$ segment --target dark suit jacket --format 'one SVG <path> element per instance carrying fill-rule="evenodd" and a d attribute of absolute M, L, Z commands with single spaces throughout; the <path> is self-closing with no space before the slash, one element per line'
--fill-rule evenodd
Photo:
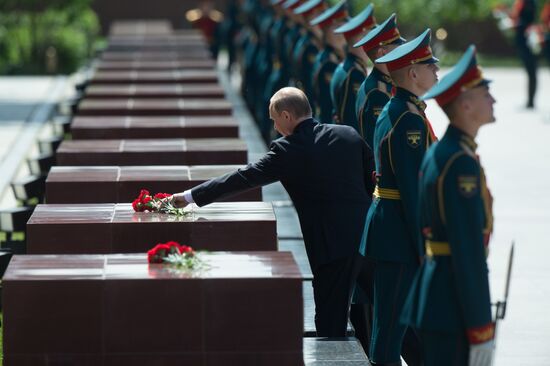
<path fill-rule="evenodd" d="M 273 141 L 269 152 L 257 162 L 237 171 L 203 183 L 192 189 L 192 195 L 197 205 L 202 206 L 243 190 L 280 181 L 287 191 L 297 211 L 310 264 L 313 270 L 323 264 L 358 253 L 362 233 L 373 190 L 371 175 L 374 168 L 372 151 L 357 132 L 350 126 L 320 124 L 311 118 L 299 124 L 291 135 Z"/>

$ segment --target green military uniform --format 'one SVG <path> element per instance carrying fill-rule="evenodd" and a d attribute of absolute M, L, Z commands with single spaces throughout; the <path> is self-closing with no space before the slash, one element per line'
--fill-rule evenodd
<path fill-rule="evenodd" d="M 451 124 L 442 139 L 427 152 L 421 167 L 419 190 L 420 220 L 427 256 L 418 273 L 403 312 L 403 321 L 420 330 L 424 340 L 426 366 L 445 365 L 468 365 L 468 352 L 470 344 L 482 343 L 492 339 L 494 334 L 492 318 L 486 258 L 488 239 L 492 229 L 492 199 L 486 184 L 485 176 L 476 153 L 477 146 L 472 137 Z M 440 105 L 444 105 L 467 89 L 487 85 L 488 81 L 483 78 L 475 60 L 475 48 L 472 46 L 451 72 L 436 86 L 426 94 L 425 98 L 435 97 Z"/>
<path fill-rule="evenodd" d="M 358 130 L 358 125 L 355 110 L 355 106 L 356 96 L 359 90 L 361 84 L 364 80 L 366 76 L 365 72 L 366 66 L 362 64 L 360 60 L 353 54 L 347 53 L 346 57 L 343 62 L 338 65 L 334 72 L 330 85 L 330 93 L 333 109 L 333 119 L 334 123 L 339 123 L 349 125 Z"/>
<path fill-rule="evenodd" d="M 384 73 L 375 66 L 373 70 L 360 86 L 356 99 L 355 111 L 358 123 L 358 131 L 369 145 L 373 147 L 374 131 L 376 122 L 382 110 L 389 100 L 391 96 L 393 87 L 393 83 L 390 76 Z M 375 51 L 378 47 L 388 45 L 400 45 L 406 41 L 401 36 L 397 27 L 396 20 L 396 15 L 393 14 L 381 24 L 372 30 L 358 42 L 353 47 L 361 47 L 365 53 Z"/>
<path fill-rule="evenodd" d="M 399 323 L 399 316 L 419 262 L 424 250 L 421 244 L 418 227 L 417 206 L 418 171 L 425 152 L 435 139 L 430 125 L 424 114 L 425 104 L 409 91 L 398 87 L 395 95 L 382 110 L 376 125 L 374 135 L 374 150 L 377 184 L 374 195 L 375 197 L 367 215 L 361 250 L 375 262 L 374 285 L 374 311 L 373 330 L 370 351 L 371 360 L 376 363 L 397 363 L 400 359 L 402 341 L 407 328 Z M 416 60 L 419 53 L 424 54 L 423 63 L 433 63 L 439 61 L 431 55 L 429 29 L 413 41 L 403 44 L 375 62 L 386 63 L 391 71 L 390 65 L 409 65 Z"/>
<path fill-rule="evenodd" d="M 318 109 L 317 114 L 321 123 L 332 123 L 333 110 L 332 101 L 330 93 L 330 84 L 334 73 L 338 65 L 338 58 L 333 48 L 327 45 L 317 56 L 314 64 L 312 78 L 312 85 L 315 97 L 318 102 Z"/>
<path fill-rule="evenodd" d="M 385 105 L 387 104 L 391 96 L 393 86 L 391 78 L 376 68 L 373 70 L 360 86 L 357 95 L 355 109 L 358 125 L 357 129 L 360 134 L 371 147 L 373 146 L 374 132 L 377 119 Z"/>
<path fill-rule="evenodd" d="M 325 44 L 325 46 L 317 56 L 313 68 L 312 83 L 312 87 L 318 106 L 317 115 L 321 123 L 331 123 L 333 110 L 332 101 L 330 95 L 330 84 L 335 70 L 340 61 L 334 49 L 329 44 Z M 332 25 L 337 21 L 347 17 L 347 2 L 343 0 L 325 11 L 314 19 L 310 21 L 310 25 L 320 27 L 325 32 L 329 32 Z"/>
<path fill-rule="evenodd" d="M 355 111 L 356 97 L 360 86 L 366 76 L 366 72 L 367 68 L 366 61 L 361 59 L 348 48 L 344 61 L 337 66 L 330 86 L 331 98 L 333 106 L 333 116 L 334 122 L 348 125 L 353 127 L 358 131 L 358 125 Z M 367 30 L 371 29 L 377 24 L 373 14 L 374 8 L 372 4 L 368 4 L 361 12 L 344 24 L 334 30 L 334 33 L 343 35 L 351 48 L 352 40 L 359 36 Z"/>
<path fill-rule="evenodd" d="M 296 86 L 302 90 L 308 98 L 310 105 L 315 117 L 316 117 L 317 103 L 313 87 L 313 70 L 317 56 L 320 51 L 315 42 L 316 36 L 308 29 L 304 27 L 303 34 L 297 42 L 293 54 L 293 62 L 295 69 L 295 78 Z M 326 4 L 324 0 L 310 0 L 295 9 L 295 14 L 302 16 L 305 22 L 308 22 L 321 12 L 326 11 Z"/>
<path fill-rule="evenodd" d="M 293 56 L 295 68 L 295 76 L 296 86 L 302 90 L 307 96 L 311 106 L 312 110 L 316 110 L 317 108 L 316 100 L 314 95 L 312 81 L 312 72 L 319 50 L 312 40 L 314 36 L 308 31 L 297 41 Z"/>

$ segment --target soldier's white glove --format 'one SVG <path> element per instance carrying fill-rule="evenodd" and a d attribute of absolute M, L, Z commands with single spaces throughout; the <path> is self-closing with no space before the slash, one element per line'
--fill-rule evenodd
<path fill-rule="evenodd" d="M 495 344 L 494 340 L 490 340 L 483 343 L 470 345 L 469 358 L 469 366 L 491 366 L 495 348 Z"/>

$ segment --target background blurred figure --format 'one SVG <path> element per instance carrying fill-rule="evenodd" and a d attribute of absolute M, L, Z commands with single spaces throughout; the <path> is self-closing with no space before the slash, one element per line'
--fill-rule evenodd
<path fill-rule="evenodd" d="M 209 0 L 200 1 L 198 8 L 192 9 L 186 12 L 186 18 L 193 26 L 201 31 L 205 37 L 209 45 L 213 57 L 217 58 L 219 45 L 218 32 L 218 27 L 223 19 L 223 14 L 213 8 L 213 3 Z"/>
<path fill-rule="evenodd" d="M 550 67 L 550 0 L 545 2 L 545 4 L 542 10 L 540 19 L 544 35 L 543 51 L 549 65 Z"/>
<path fill-rule="evenodd" d="M 514 22 L 515 34 L 515 43 L 521 60 L 527 72 L 528 78 L 528 99 L 526 107 L 529 108 L 534 108 L 534 100 L 537 87 L 537 62 L 535 56 L 529 47 L 527 41 L 527 30 L 533 23 L 535 19 L 536 7 L 535 0 L 516 0 L 514 6 L 510 15 Z"/>

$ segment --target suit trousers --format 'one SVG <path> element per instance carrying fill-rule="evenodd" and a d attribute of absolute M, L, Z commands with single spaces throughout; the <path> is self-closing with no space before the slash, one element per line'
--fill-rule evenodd
<path fill-rule="evenodd" d="M 361 271 L 365 258 L 358 253 L 355 255 L 336 260 L 320 266 L 314 271 L 313 286 L 315 306 L 315 320 L 317 336 L 322 337 L 345 337 L 347 332 L 347 325 L 351 300 L 356 283 L 356 279 Z"/>
<path fill-rule="evenodd" d="M 403 340 L 408 327 L 400 323 L 400 318 L 404 303 L 411 285 L 417 266 L 412 264 L 382 261 L 375 260 L 374 269 L 374 305 L 373 328 L 370 349 L 371 362 L 383 364 L 386 363 L 396 363 L 400 362 L 400 358 Z"/>

